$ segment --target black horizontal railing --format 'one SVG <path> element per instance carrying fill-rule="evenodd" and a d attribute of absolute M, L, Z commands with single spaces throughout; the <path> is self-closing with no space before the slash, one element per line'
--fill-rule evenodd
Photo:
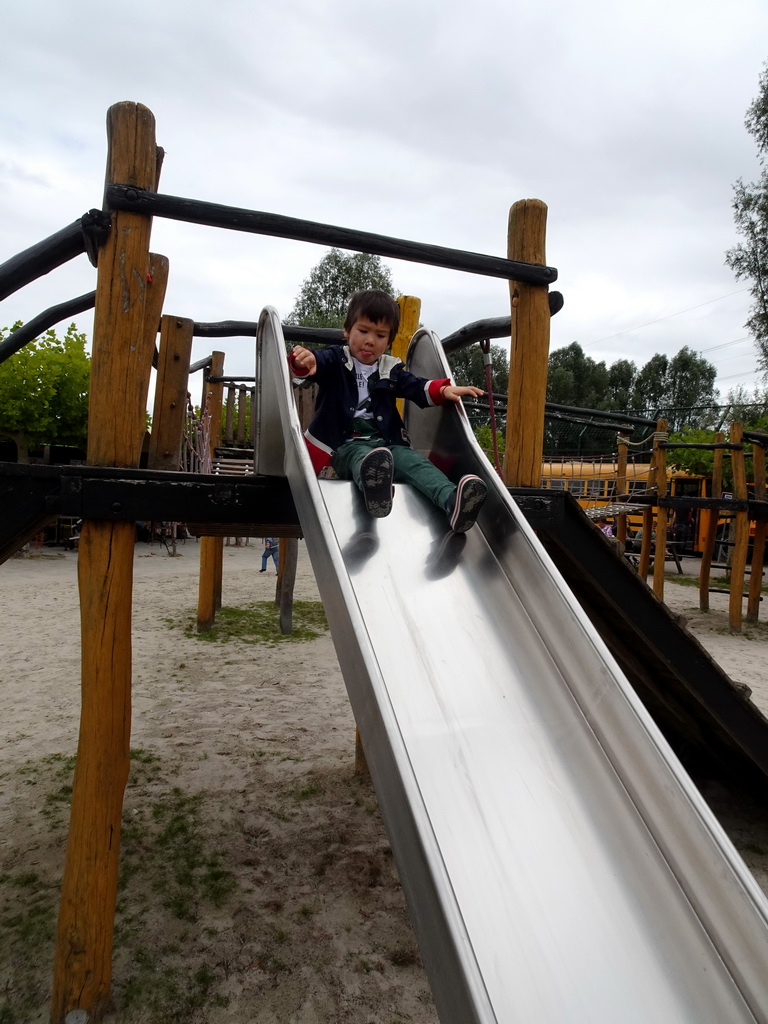
<path fill-rule="evenodd" d="M 4 340 L 0 341 L 0 363 L 19 351 L 24 345 L 38 337 L 50 328 L 61 322 L 77 315 L 95 306 L 95 291 L 50 307 L 11 333 Z"/>
<path fill-rule="evenodd" d="M 557 279 L 556 268 L 515 261 L 377 234 L 279 215 L 146 191 L 131 186 L 115 184 L 106 187 L 106 202 L 110 209 L 130 211 L 191 223 L 251 233 L 268 235 L 332 246 L 482 275 L 518 281 L 534 285 L 547 286 Z"/>

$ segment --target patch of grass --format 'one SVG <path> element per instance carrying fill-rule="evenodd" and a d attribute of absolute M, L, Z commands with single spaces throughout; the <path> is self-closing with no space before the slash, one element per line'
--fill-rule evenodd
<path fill-rule="evenodd" d="M 194 621 L 187 622 L 184 632 L 187 637 L 214 643 L 226 643 L 235 640 L 250 644 L 258 644 L 270 647 L 286 642 L 301 642 L 317 638 L 327 631 L 328 627 L 326 616 L 321 602 L 309 601 L 296 601 L 293 606 L 292 623 L 292 633 L 287 635 L 281 634 L 279 620 L 279 609 L 272 600 L 253 603 L 242 608 L 222 607 L 216 614 L 216 620 L 212 628 L 204 633 L 198 633 Z"/>
<path fill-rule="evenodd" d="M 323 787 L 318 783 L 312 782 L 305 786 L 290 791 L 289 795 L 295 799 L 300 801 L 309 800 L 317 796 L 321 795 L 324 791 Z"/>
<path fill-rule="evenodd" d="M 156 899 L 180 921 L 196 922 L 201 902 L 208 902 L 219 908 L 236 888 L 235 876 L 223 866 L 221 853 L 206 851 L 201 828 L 202 794 L 185 794 L 178 786 L 139 807 L 123 827 L 123 841 L 121 863 L 121 886 L 125 886 L 137 876 L 149 880 Z"/>
<path fill-rule="evenodd" d="M 670 582 L 685 587 L 699 588 L 699 577 L 684 576 L 674 573 L 665 573 L 664 578 L 666 582 Z M 710 576 L 710 585 L 721 585 L 725 588 L 730 588 L 730 575 L 724 577 Z M 768 595 L 768 584 L 762 584 L 760 592 Z M 745 591 L 749 584 L 749 576 L 745 577 Z M 653 578 L 649 575 L 649 581 Z M 716 583 L 719 579 L 720 584 Z"/>
<path fill-rule="evenodd" d="M 690 587 L 698 589 L 699 582 L 698 578 L 676 575 L 678 574 L 670 574 L 666 573 L 664 577 L 665 581 L 685 587 Z M 652 578 L 649 575 L 649 582 Z"/>
<path fill-rule="evenodd" d="M 131 1009 L 140 1013 L 141 1020 L 153 1024 L 185 1022 L 207 1002 L 214 984 L 219 980 L 214 969 L 206 963 L 186 965 L 182 968 L 163 965 L 151 950 L 145 948 L 136 950 L 132 964 L 133 971 L 121 994 L 122 1009 Z"/>

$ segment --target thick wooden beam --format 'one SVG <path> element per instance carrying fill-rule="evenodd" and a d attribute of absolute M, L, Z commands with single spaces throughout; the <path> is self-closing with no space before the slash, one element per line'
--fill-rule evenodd
<path fill-rule="evenodd" d="M 91 1023 L 99 1020 L 108 1008 L 123 796 L 129 769 L 131 702 L 131 601 L 135 531 L 131 523 L 85 522 L 81 531 L 78 572 L 81 605 L 82 659 L 82 707 L 70 826 L 57 931 L 51 1010 L 53 1024 L 62 1024 L 69 1011 L 80 1010 Z M 145 311 L 148 294 L 150 218 L 137 213 L 114 213 L 109 237 L 99 254 L 90 385 L 88 464 L 115 467 L 137 467 L 145 428 L 146 403 L 154 346 L 154 332 L 145 327 Z M 127 102 L 110 107 L 107 120 L 109 147 L 106 182 L 122 181 L 144 188 L 156 180 L 155 118 L 145 106 Z"/>
<path fill-rule="evenodd" d="M 396 299 L 400 310 L 400 324 L 396 335 L 392 342 L 391 351 L 392 355 L 405 363 L 409 342 L 418 328 L 421 309 L 421 301 L 418 297 L 401 295 Z M 404 399 L 397 399 L 397 407 L 400 415 L 404 415 Z"/>
<path fill-rule="evenodd" d="M 396 299 L 400 310 L 400 323 L 398 331 L 391 347 L 392 355 L 405 362 L 408 346 L 412 337 L 418 329 L 421 310 L 421 301 L 418 297 L 402 295 Z"/>
<path fill-rule="evenodd" d="M 654 506 L 649 506 L 642 513 L 642 525 L 643 533 L 638 568 L 638 574 L 646 581 L 650 564 L 652 547 L 655 543 L 655 531 Z M 649 491 L 653 491 L 656 483 L 656 460 L 658 449 L 657 443 L 655 440 L 648 474 L 647 485 Z"/>
<path fill-rule="evenodd" d="M 221 607 L 222 598 L 224 537 L 210 536 L 202 536 L 200 542 L 200 564 L 197 627 L 197 632 L 205 632 L 213 625 L 216 610 Z M 223 385 L 218 382 L 213 382 L 208 378 L 219 378 L 223 376 L 224 352 L 212 352 L 210 370 L 206 376 L 201 409 L 210 416 L 210 455 L 212 460 L 215 456 L 215 449 L 221 440 Z"/>
<path fill-rule="evenodd" d="M 656 540 L 653 570 L 653 591 L 659 599 L 663 601 L 664 591 L 665 559 L 667 546 L 668 509 L 659 503 L 656 516 Z M 664 420 L 658 420 L 657 425 L 657 438 L 654 443 L 655 455 L 657 497 L 661 499 L 666 497 L 668 488 L 666 458 L 666 449 L 659 444 L 659 435 L 667 435 L 668 422 Z"/>
<path fill-rule="evenodd" d="M 550 313 L 546 287 L 528 284 L 520 280 L 510 280 L 511 320 L 511 346 L 504 467 L 504 480 L 507 486 L 539 487 L 541 480 L 544 431 L 544 417 L 550 334 Z M 541 200 L 519 200 L 510 210 L 508 236 L 508 256 L 510 260 L 544 264 L 545 259 L 547 207 Z"/>
<path fill-rule="evenodd" d="M 282 635 L 290 635 L 292 631 L 292 620 L 294 593 L 298 558 L 298 540 L 293 538 L 281 538 L 279 542 L 279 576 L 277 590 L 277 601 L 279 609 L 279 622 Z"/>
<path fill-rule="evenodd" d="M 148 465 L 148 469 L 178 471 L 181 440 L 186 416 L 189 367 L 193 341 L 193 320 L 169 316 L 163 316 L 161 320 L 160 340 Z"/>

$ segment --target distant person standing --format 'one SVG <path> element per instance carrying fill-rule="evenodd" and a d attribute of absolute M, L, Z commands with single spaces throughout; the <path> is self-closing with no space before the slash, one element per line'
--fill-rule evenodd
<path fill-rule="evenodd" d="M 262 555 L 262 568 L 258 571 L 262 573 L 266 572 L 268 559 L 271 557 L 274 561 L 276 576 L 278 572 L 278 538 L 268 537 L 264 539 L 264 549 Z"/>

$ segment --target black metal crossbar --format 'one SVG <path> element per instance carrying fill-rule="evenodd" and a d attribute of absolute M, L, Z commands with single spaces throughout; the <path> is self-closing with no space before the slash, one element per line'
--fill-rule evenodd
<path fill-rule="evenodd" d="M 25 345 L 36 338 L 49 329 L 62 321 L 75 316 L 95 306 L 95 291 L 50 307 L 13 332 L 0 343 L 0 364 L 20 350 Z"/>
<path fill-rule="evenodd" d="M 743 450 L 743 444 L 730 442 L 712 443 L 683 443 L 664 441 L 659 441 L 659 447 L 666 449 L 691 449 L 712 451 L 717 450 Z"/>
<path fill-rule="evenodd" d="M 107 187 L 105 195 L 108 208 L 136 212 L 185 222 L 246 232 L 288 238 L 363 252 L 535 285 L 548 286 L 558 278 L 555 268 L 499 258 L 279 215 L 146 191 L 131 186 L 115 184 Z"/>
<path fill-rule="evenodd" d="M 86 248 L 81 221 L 78 220 L 45 239 L 12 257 L 0 266 L 0 300 L 4 299 L 25 285 L 46 274 L 84 252 Z"/>

